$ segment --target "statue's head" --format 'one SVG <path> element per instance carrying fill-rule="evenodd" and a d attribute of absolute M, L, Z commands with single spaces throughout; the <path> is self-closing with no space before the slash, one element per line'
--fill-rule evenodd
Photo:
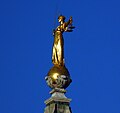
<path fill-rule="evenodd" d="M 64 21 L 63 22 L 65 21 L 65 17 L 62 15 L 61 14 L 58 18 L 58 22 Z"/>

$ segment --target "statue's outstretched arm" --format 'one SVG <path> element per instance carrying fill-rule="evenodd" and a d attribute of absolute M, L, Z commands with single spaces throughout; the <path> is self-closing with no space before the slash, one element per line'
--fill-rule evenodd
<path fill-rule="evenodd" d="M 71 25 L 73 20 L 72 21 L 72 17 L 69 17 L 71 18 L 67 21 L 69 22 L 66 22 L 66 27 L 69 25 Z"/>
<path fill-rule="evenodd" d="M 64 25 L 64 31 L 68 32 L 72 32 L 74 30 L 71 30 L 75 28 L 76 27 L 72 26 L 72 23 L 73 21 L 71 16 L 70 19 L 69 18 L 68 23 L 67 21 Z"/>

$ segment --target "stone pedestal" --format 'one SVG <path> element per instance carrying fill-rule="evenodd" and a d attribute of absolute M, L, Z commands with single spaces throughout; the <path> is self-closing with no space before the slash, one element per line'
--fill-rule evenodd
<path fill-rule="evenodd" d="M 52 94 L 50 98 L 49 99 L 45 101 L 46 107 L 44 113 L 72 113 L 70 106 L 69 106 L 71 99 L 69 99 L 65 96 L 64 92 L 65 94 L 66 90 L 58 88 L 53 89 L 50 93 L 51 94 Z"/>
<path fill-rule="evenodd" d="M 49 71 L 46 77 L 45 78 L 46 81 L 48 86 L 53 89 L 52 90 L 51 93 L 50 91 L 51 97 L 47 100 L 45 101 L 46 107 L 44 113 L 72 113 L 71 110 L 70 106 L 69 106 L 71 99 L 68 99 L 65 95 L 66 91 L 65 89 L 69 86 L 72 81 L 70 77 L 70 75 L 67 68 L 64 66 L 54 65 Z"/>

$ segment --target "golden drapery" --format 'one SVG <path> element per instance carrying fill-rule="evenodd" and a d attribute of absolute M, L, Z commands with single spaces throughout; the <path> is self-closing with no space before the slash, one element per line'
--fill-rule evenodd
<path fill-rule="evenodd" d="M 61 26 L 57 26 L 59 27 L 55 30 L 54 37 L 53 49 L 52 54 L 52 61 L 54 65 L 64 66 L 64 44 L 63 33 L 62 35 L 63 32 L 61 28 Z"/>

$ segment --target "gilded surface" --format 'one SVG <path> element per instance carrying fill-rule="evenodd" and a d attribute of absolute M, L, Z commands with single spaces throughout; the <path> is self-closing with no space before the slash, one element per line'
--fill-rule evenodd
<path fill-rule="evenodd" d="M 71 32 L 74 27 L 72 25 L 72 17 L 69 17 L 71 18 L 67 21 L 69 22 L 65 22 L 65 17 L 61 15 L 61 16 L 58 17 L 58 21 L 60 24 L 54 31 L 53 33 L 54 37 L 53 49 L 52 54 L 52 63 L 55 65 L 60 66 L 64 66 L 64 45 L 63 32 Z"/>

